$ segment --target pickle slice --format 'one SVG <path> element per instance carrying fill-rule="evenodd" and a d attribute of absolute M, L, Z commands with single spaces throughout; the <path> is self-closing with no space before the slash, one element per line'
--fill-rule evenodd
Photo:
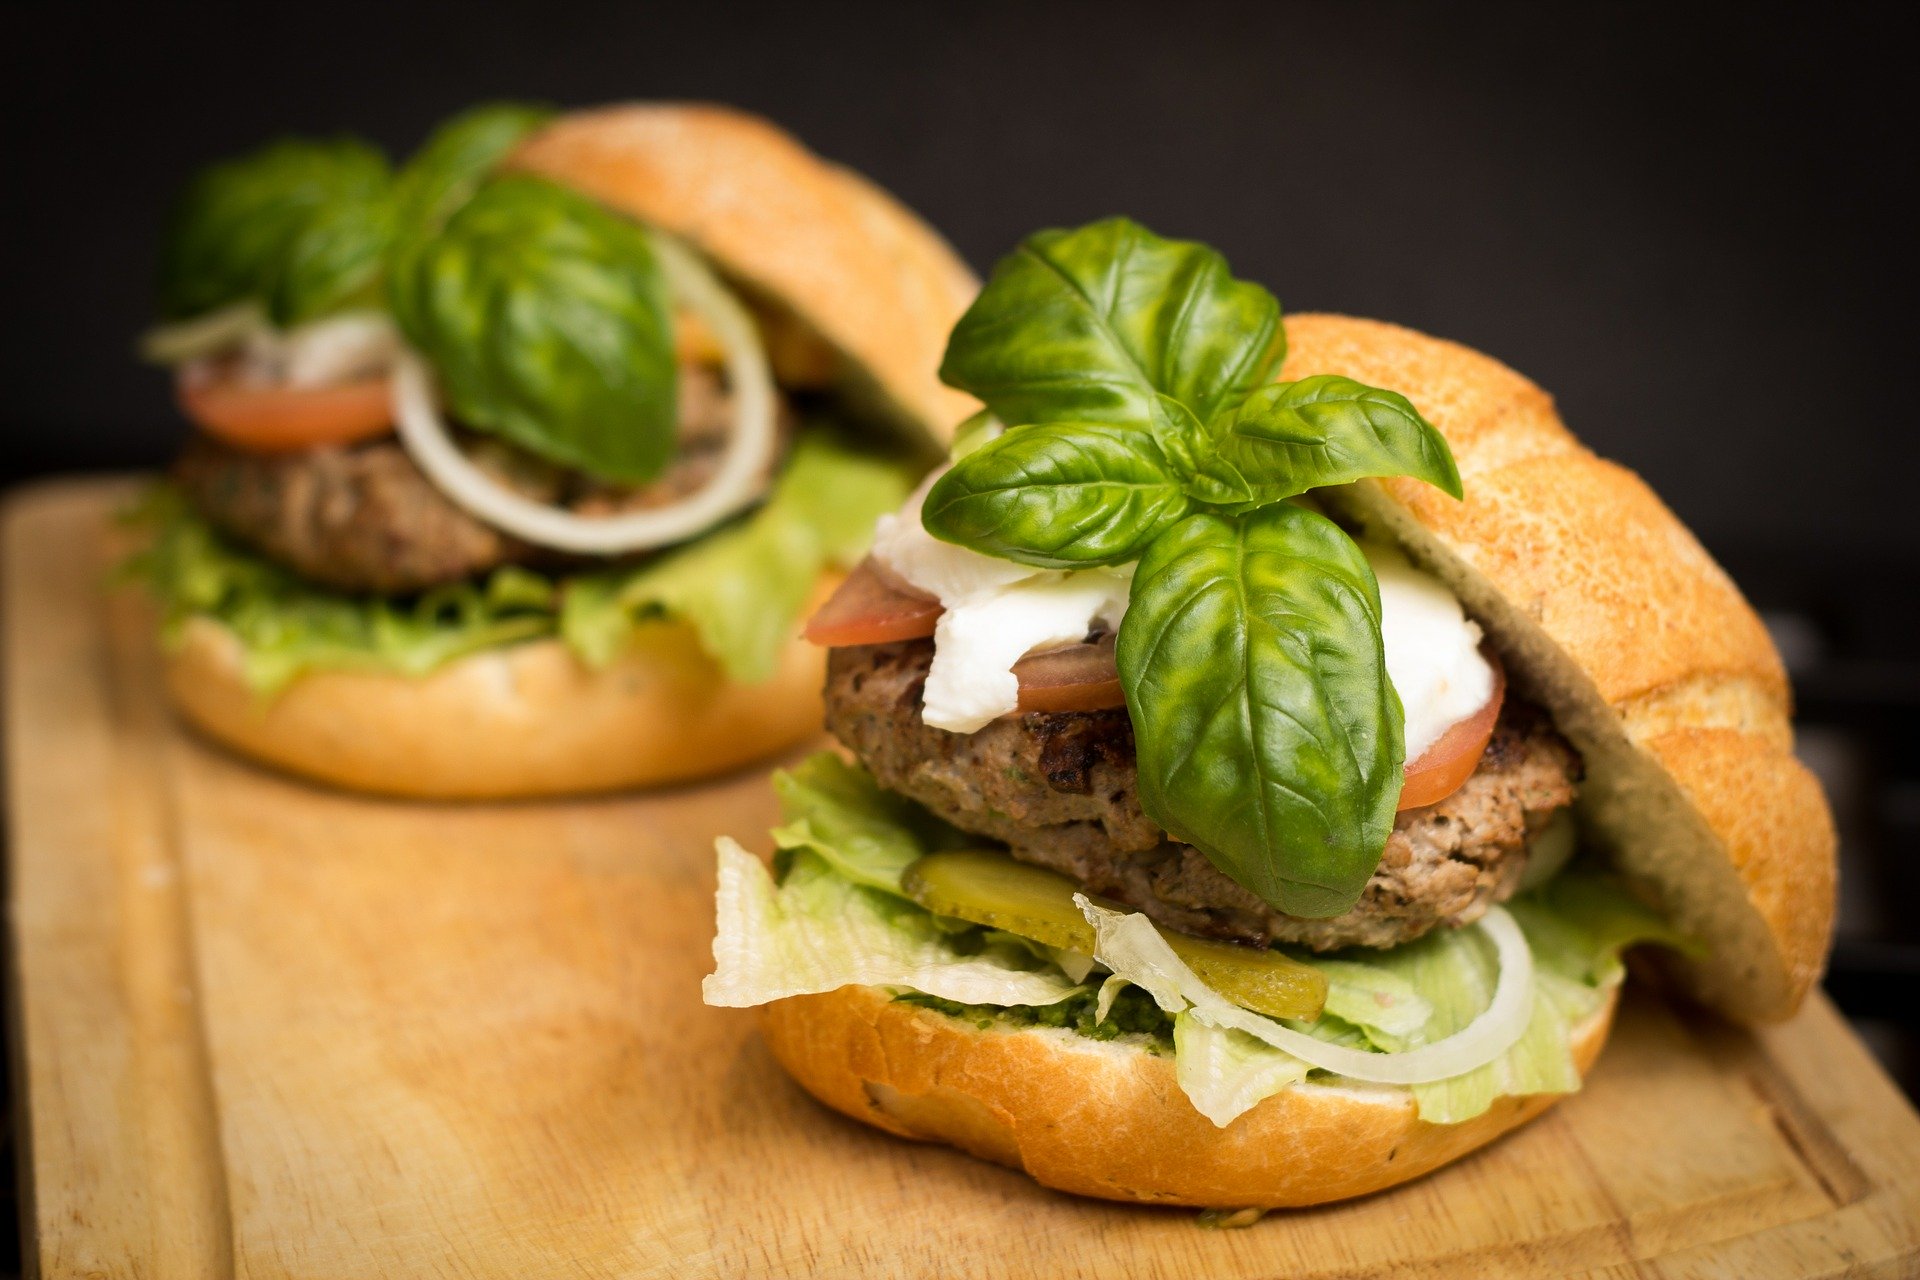
<path fill-rule="evenodd" d="M 925 855 L 909 866 L 902 878 L 902 888 L 911 899 L 935 913 L 993 927 L 1051 946 L 1091 955 L 1095 946 L 1095 931 L 1072 899 L 1079 886 L 1065 875 L 1021 862 L 1005 854 L 984 850 L 963 850 Z"/>
<path fill-rule="evenodd" d="M 1324 972 L 1275 950 L 1178 934 L 1162 929 L 1161 933 L 1178 956 L 1212 989 L 1242 1007 L 1278 1018 L 1310 1020 L 1318 1017 L 1326 1001 L 1327 981 Z"/>
<path fill-rule="evenodd" d="M 994 851 L 966 850 L 923 855 L 902 876 L 902 889 L 913 900 L 933 912 L 1013 933 L 1052 946 L 1091 955 L 1095 947 L 1095 931 L 1072 901 L 1078 886 L 1068 877 Z M 1244 1007 L 1276 1018 L 1310 1019 L 1317 1017 L 1326 999 L 1326 978 L 1318 969 L 1276 951 L 1194 937 L 1161 929 L 1161 936 L 1198 977 L 1223 996 Z"/>

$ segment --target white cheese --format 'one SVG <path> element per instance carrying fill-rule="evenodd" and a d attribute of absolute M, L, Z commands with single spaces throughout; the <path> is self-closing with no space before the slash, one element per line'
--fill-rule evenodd
<path fill-rule="evenodd" d="M 936 627 L 934 656 L 925 687 L 923 719 L 929 726 L 968 734 L 1017 709 L 1019 687 L 1011 668 L 1030 651 L 1080 641 L 1097 625 L 1115 630 L 1124 616 L 1134 565 L 1066 572 L 1040 570 L 939 541 L 924 530 L 920 507 L 939 472 L 927 478 L 899 512 L 879 519 L 872 555 L 891 575 L 939 601 L 946 609 Z M 1405 711 L 1406 758 L 1413 761 L 1453 725 L 1483 707 L 1492 691 L 1493 671 L 1478 649 L 1482 634 L 1442 582 L 1414 568 L 1396 547 L 1361 544 L 1379 582 L 1386 669 Z"/>
<path fill-rule="evenodd" d="M 1036 576 L 1040 570 L 938 540 L 924 529 L 921 518 L 923 500 L 945 467 L 927 476 L 898 512 L 878 519 L 871 550 L 875 559 L 894 576 L 950 607 L 980 594 Z"/>
<path fill-rule="evenodd" d="M 1116 628 L 1125 610 L 1133 566 L 1066 572 L 1040 570 L 939 541 L 923 529 L 920 507 L 939 473 L 929 476 L 898 513 L 879 519 L 871 554 L 893 576 L 940 601 L 945 609 L 935 631 L 935 654 L 925 686 L 923 719 L 929 726 L 968 734 L 1018 707 L 1018 682 L 1011 669 L 1029 651 L 1083 640 L 1096 623 Z"/>
<path fill-rule="evenodd" d="M 1466 617 L 1458 601 L 1441 581 L 1414 568 L 1397 548 L 1364 542 L 1361 546 L 1379 582 L 1387 673 L 1404 707 L 1406 760 L 1414 761 L 1453 725 L 1483 708 L 1492 692 L 1493 670 L 1479 651 L 1481 629 Z"/>
<path fill-rule="evenodd" d="M 1115 629 L 1126 609 L 1132 566 L 1045 574 L 949 605 L 936 626 L 934 656 L 925 685 L 922 719 L 930 726 L 968 734 L 1018 707 L 1018 681 L 1010 669 L 1032 650 L 1082 641 L 1096 622 Z"/>

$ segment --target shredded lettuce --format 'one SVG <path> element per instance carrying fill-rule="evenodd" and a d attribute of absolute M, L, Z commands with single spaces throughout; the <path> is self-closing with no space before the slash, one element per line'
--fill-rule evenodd
<path fill-rule="evenodd" d="M 1189 1010 L 1174 1015 L 1176 1082 L 1198 1111 L 1222 1128 L 1261 1101 L 1307 1078 L 1310 1068 L 1301 1060 L 1271 1047 L 1243 1031 L 1206 1021 Z"/>
<path fill-rule="evenodd" d="M 774 832 L 786 878 L 777 890 L 762 865 L 731 841 L 721 841 L 720 971 L 709 981 L 709 1003 L 760 1003 L 797 982 L 808 991 L 855 982 L 907 989 L 903 997 L 975 1020 L 1032 1024 L 1032 1005 L 1059 1004 L 1045 1023 L 1106 1038 L 1118 1033 L 1108 1012 L 1123 1005 L 1141 1026 L 1160 1008 L 1169 1020 L 1178 1083 L 1198 1110 L 1222 1126 L 1281 1089 L 1328 1075 L 1234 1024 L 1258 1018 L 1209 990 L 1193 990 L 1120 955 L 1117 975 L 1106 965 L 1070 971 L 1044 947 L 936 918 L 899 895 L 899 876 L 914 858 L 961 840 L 957 832 L 838 757 L 823 753 L 776 778 L 786 821 Z M 1569 1039 L 1572 1028 L 1599 1009 L 1623 973 L 1620 952 L 1646 941 L 1691 950 L 1694 946 L 1607 875 L 1578 865 L 1507 904 L 1533 955 L 1532 1009 L 1519 1040 L 1490 1062 L 1447 1080 L 1408 1086 L 1423 1120 L 1454 1124 L 1480 1115 L 1503 1095 L 1572 1092 L 1581 1086 Z M 1390 1054 L 1445 1040 L 1485 1010 L 1499 978 L 1491 945 L 1477 929 L 1438 931 L 1388 951 L 1354 948 L 1330 957 L 1294 952 L 1329 977 L 1328 1005 L 1318 1020 L 1284 1025 L 1332 1044 Z M 978 995 L 984 986 L 1051 982 L 1052 1001 Z M 742 981 L 743 955 L 756 958 L 758 979 Z M 762 895 L 752 911 L 742 910 L 743 885 Z"/>
<path fill-rule="evenodd" d="M 1328 979 L 1328 990 L 1323 1016 L 1332 1016 L 1353 1027 L 1402 1036 L 1411 1035 L 1426 1026 L 1433 1007 L 1406 979 L 1391 971 L 1362 960 L 1345 960 L 1314 957 L 1310 960 Z"/>
<path fill-rule="evenodd" d="M 1411 1085 L 1421 1118 L 1434 1123 L 1457 1123 L 1484 1113 L 1503 1094 L 1570 1093 L 1580 1087 L 1580 1075 L 1572 1059 L 1568 1035 L 1571 1025 L 1565 1005 L 1548 994 L 1554 980 L 1544 973 L 1536 955 L 1533 1012 L 1519 1040 L 1492 1062 L 1444 1080 Z M 1414 942 L 1379 953 L 1372 966 L 1401 978 L 1427 1000 L 1432 1010 L 1424 1027 L 1403 1036 L 1373 1028 L 1365 1029 L 1375 1047 L 1391 1052 L 1403 1050 L 1453 1034 L 1473 1020 L 1489 1003 L 1499 974 L 1491 950 L 1475 930 L 1437 930 Z M 1602 992 L 1580 988 L 1592 998 L 1588 1011 L 1600 1004 Z"/>
<path fill-rule="evenodd" d="M 877 517 L 900 504 L 910 483 L 897 463 L 850 447 L 825 428 L 803 432 L 768 502 L 736 523 L 638 566 L 557 579 L 516 566 L 407 599 L 354 595 L 323 589 L 219 536 L 172 488 L 158 487 L 131 517 L 150 531 L 149 545 L 127 562 L 127 575 L 145 583 L 161 604 L 164 638 L 177 642 L 189 620 L 203 616 L 227 628 L 240 642 L 246 679 L 258 691 L 271 694 L 305 671 L 342 668 L 384 670 L 418 676 L 475 651 L 558 635 L 591 665 L 605 665 L 620 654 L 636 627 L 665 616 L 686 619 L 730 677 L 749 684 L 770 676 L 823 568 L 856 560 Z"/>
<path fill-rule="evenodd" d="M 637 568 L 578 577 L 568 586 L 561 612 L 561 632 L 589 661 L 604 663 L 617 654 L 638 621 L 663 613 L 690 621 L 705 647 L 735 679 L 749 684 L 770 678 L 823 569 L 830 566 L 849 567 L 864 553 L 877 517 L 900 506 L 911 484 L 898 463 L 855 449 L 818 430 L 802 436 L 769 500 L 746 518 Z"/>
<path fill-rule="evenodd" d="M 788 821 L 771 832 L 784 865 L 796 850 L 810 850 L 851 882 L 900 896 L 900 878 L 910 864 L 925 853 L 963 846 L 965 836 L 910 800 L 882 789 L 869 774 L 833 754 L 822 752 L 774 775 L 773 784 Z"/>
<path fill-rule="evenodd" d="M 306 670 L 324 668 L 383 669 L 417 676 L 471 652 L 552 634 L 557 588 L 543 576 L 513 567 L 501 568 L 484 580 L 437 589 L 410 600 L 350 596 L 317 588 L 269 561 L 236 548 L 220 536 L 172 489 L 158 488 L 130 516 L 150 530 L 150 541 L 124 566 L 127 575 L 146 584 L 161 605 L 163 641 L 177 644 L 190 620 L 207 617 L 228 629 L 240 642 L 245 678 L 256 691 L 273 692 Z"/>
<path fill-rule="evenodd" d="M 1085 990 L 1029 951 L 983 931 L 955 932 L 944 928 L 928 913 L 899 898 L 850 882 L 819 857 L 803 849 L 794 856 L 777 887 L 762 861 L 724 837 L 718 843 L 717 928 L 713 947 L 716 970 L 702 984 L 705 1001 L 715 1006 L 748 1007 L 796 995 L 827 992 L 849 985 L 898 987 L 966 1005 L 1035 1006 L 1053 1004 Z"/>

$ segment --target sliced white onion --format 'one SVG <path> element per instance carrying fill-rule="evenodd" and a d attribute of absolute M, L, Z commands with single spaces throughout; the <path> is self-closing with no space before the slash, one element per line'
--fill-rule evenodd
<path fill-rule="evenodd" d="M 270 327 L 265 311 L 257 300 L 245 300 L 190 319 L 154 326 L 143 333 L 138 340 L 138 350 L 142 359 L 154 364 L 177 365 L 233 347 L 249 337 Z"/>
<path fill-rule="evenodd" d="M 290 388 L 324 387 L 366 378 L 386 376 L 403 344 L 396 325 L 384 312 L 363 310 L 339 313 L 283 331 L 269 331 L 251 336 L 243 348 L 242 362 L 252 363 L 261 375 Z"/>
<path fill-rule="evenodd" d="M 662 546 L 690 538 L 749 505 L 763 487 L 775 448 L 775 391 L 755 321 L 691 250 L 656 232 L 652 240 L 673 296 L 704 319 L 724 348 L 735 417 L 732 433 L 716 472 L 704 486 L 674 503 L 647 511 L 610 517 L 586 517 L 534 501 L 505 487 L 461 453 L 440 413 L 431 372 L 416 352 L 404 351 L 397 363 L 393 383 L 394 409 L 400 437 L 416 464 L 454 501 L 481 520 L 532 543 L 576 553 L 611 554 Z"/>
<path fill-rule="evenodd" d="M 1075 901 L 1097 933 L 1096 957 L 1116 974 L 1146 989 L 1169 1013 L 1188 1008 L 1203 1021 L 1240 1030 L 1311 1065 L 1362 1082 L 1407 1085 L 1448 1079 L 1489 1063 L 1511 1048 L 1524 1034 L 1533 1012 L 1533 968 L 1531 951 L 1519 926 L 1502 907 L 1490 907 L 1478 925 L 1496 948 L 1499 977 L 1489 1006 L 1467 1026 L 1444 1039 L 1399 1053 L 1370 1052 L 1324 1042 L 1233 1004 L 1207 987 L 1176 954 L 1144 915 L 1107 910 L 1076 894 Z"/>

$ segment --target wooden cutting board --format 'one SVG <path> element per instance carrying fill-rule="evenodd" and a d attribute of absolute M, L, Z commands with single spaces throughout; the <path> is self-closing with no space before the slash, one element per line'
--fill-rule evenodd
<path fill-rule="evenodd" d="M 124 485 L 90 480 L 36 488 L 9 503 L 3 561 L 14 989 L 29 1263 L 44 1277 L 732 1277 L 748 1275 L 1051 1277 L 1913 1276 L 1920 1273 L 1920 1122 L 1821 997 L 1789 1024 L 1753 1035 L 1678 1012 L 1651 991 L 1635 991 L 1587 1091 L 1493 1148 L 1413 1185 L 1355 1203 L 1272 1216 L 1245 1230 L 1203 1229 L 1192 1212 L 1120 1207 L 1054 1195 L 1001 1168 L 882 1136 L 818 1108 L 777 1070 L 743 1013 L 704 1008 L 715 833 L 758 840 L 774 810 L 761 773 L 638 798 L 520 806 L 414 806 L 316 790 L 250 767 L 189 737 L 169 716 L 158 688 L 149 611 L 133 592 L 103 593 Z"/>

